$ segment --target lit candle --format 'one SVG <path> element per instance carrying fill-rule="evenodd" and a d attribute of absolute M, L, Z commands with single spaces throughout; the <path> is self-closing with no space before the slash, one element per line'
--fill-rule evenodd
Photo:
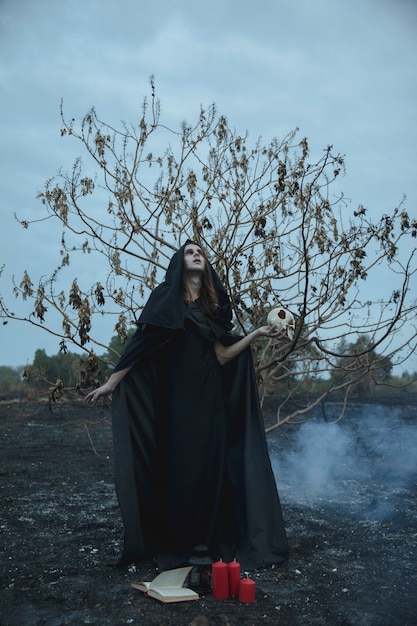
<path fill-rule="evenodd" d="M 256 585 L 254 581 L 248 577 L 241 580 L 239 588 L 239 600 L 244 603 L 252 603 L 255 601 L 255 597 Z"/>
<path fill-rule="evenodd" d="M 224 600 L 229 598 L 228 565 L 222 561 L 218 561 L 212 565 L 212 586 L 213 598 L 217 600 Z"/>
<path fill-rule="evenodd" d="M 235 560 L 228 564 L 228 572 L 229 592 L 231 597 L 235 597 L 239 595 L 240 578 L 241 572 L 240 564 Z"/>

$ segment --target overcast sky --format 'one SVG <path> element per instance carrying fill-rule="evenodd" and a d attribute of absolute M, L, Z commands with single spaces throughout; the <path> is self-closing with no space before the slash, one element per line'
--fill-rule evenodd
<path fill-rule="evenodd" d="M 363 203 L 375 217 L 393 209 L 406 193 L 408 213 L 417 217 L 417 106 L 417 0 L 210 0 L 151 0 L 0 0 L 0 155 L 1 159 L 0 228 L 0 266 L 6 265 L 0 284 L 0 292 L 17 313 L 29 312 L 11 295 L 10 280 L 13 274 L 20 280 L 25 268 L 37 280 L 51 269 L 59 242 L 54 243 L 47 223 L 24 231 L 13 218 L 14 213 L 25 219 L 42 218 L 42 207 L 35 196 L 60 167 L 69 168 L 82 147 L 60 136 L 59 106 L 62 98 L 68 118 L 80 119 L 93 104 L 100 118 L 117 126 L 121 120 L 138 122 L 144 95 L 149 95 L 148 77 L 155 74 L 158 95 L 162 103 L 162 119 L 168 126 L 177 127 L 183 119 L 196 120 L 201 105 L 208 106 L 213 102 L 239 132 L 249 131 L 250 137 L 280 138 L 299 126 L 299 136 L 308 138 L 313 156 L 332 143 L 336 151 L 346 155 L 347 175 L 337 183 L 354 207 Z M 48 354 L 57 354 L 59 341 L 25 324 L 10 323 L 0 329 L 0 365 L 31 364 L 36 348 L 44 348 Z M 112 328 L 103 328 L 103 341 L 107 342 Z"/>

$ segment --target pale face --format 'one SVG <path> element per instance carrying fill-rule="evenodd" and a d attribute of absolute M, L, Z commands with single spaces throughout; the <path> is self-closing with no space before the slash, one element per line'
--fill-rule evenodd
<path fill-rule="evenodd" d="M 203 253 L 201 249 L 198 245 L 194 244 L 190 244 L 185 247 L 184 252 L 184 270 L 187 272 L 203 272 L 205 265 L 205 259 Z"/>

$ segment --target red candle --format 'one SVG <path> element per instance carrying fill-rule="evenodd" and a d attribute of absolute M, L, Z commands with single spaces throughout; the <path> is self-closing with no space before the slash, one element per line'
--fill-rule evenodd
<path fill-rule="evenodd" d="M 239 600 L 244 603 L 253 603 L 255 600 L 256 583 L 248 577 L 240 581 L 239 592 Z"/>
<path fill-rule="evenodd" d="M 231 597 L 235 597 L 239 595 L 240 578 L 241 572 L 240 564 L 235 560 L 228 564 L 228 572 L 229 592 Z"/>
<path fill-rule="evenodd" d="M 223 600 L 229 598 L 229 591 L 228 570 L 228 565 L 220 560 L 212 565 L 212 586 L 213 598 L 217 600 Z"/>

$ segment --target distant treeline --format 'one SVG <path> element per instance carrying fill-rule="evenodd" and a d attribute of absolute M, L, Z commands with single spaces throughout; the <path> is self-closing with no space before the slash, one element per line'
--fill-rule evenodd
<path fill-rule="evenodd" d="M 36 350 L 32 363 L 25 366 L 12 367 L 8 366 L 0 366 L 0 391 L 4 392 L 23 389 L 25 387 L 30 389 L 45 390 L 61 381 L 63 388 L 81 391 L 93 387 L 105 381 L 110 374 L 124 347 L 117 336 L 110 341 L 109 351 L 96 358 L 86 353 L 76 353 L 68 351 L 60 352 L 49 357 L 43 348 Z M 129 338 L 134 330 L 128 333 Z"/>
<path fill-rule="evenodd" d="M 60 390 L 59 395 L 65 390 L 77 391 L 81 396 L 86 389 L 100 385 L 111 373 L 114 365 L 123 349 L 118 338 L 114 337 L 110 343 L 109 351 L 97 358 L 83 354 L 68 352 L 60 352 L 56 355 L 48 356 L 44 349 L 37 349 L 32 364 L 18 367 L 0 366 L 0 392 L 4 394 L 8 392 L 24 392 L 24 389 L 41 392 L 45 392 L 55 387 Z M 384 380 L 379 380 L 376 384 L 369 384 L 369 379 L 365 376 L 356 390 L 357 393 L 365 392 L 377 395 L 381 393 L 388 394 L 408 391 L 417 392 L 417 373 L 410 374 L 406 371 L 400 376 L 392 374 L 392 363 L 385 370 Z M 310 393 L 322 393 L 324 389 L 337 382 L 337 376 L 340 372 L 335 372 L 327 379 L 318 378 L 313 382 L 310 378 L 304 385 L 298 381 L 298 390 L 305 393 L 307 386 Z M 268 390 L 273 393 L 281 391 L 277 388 Z"/>

